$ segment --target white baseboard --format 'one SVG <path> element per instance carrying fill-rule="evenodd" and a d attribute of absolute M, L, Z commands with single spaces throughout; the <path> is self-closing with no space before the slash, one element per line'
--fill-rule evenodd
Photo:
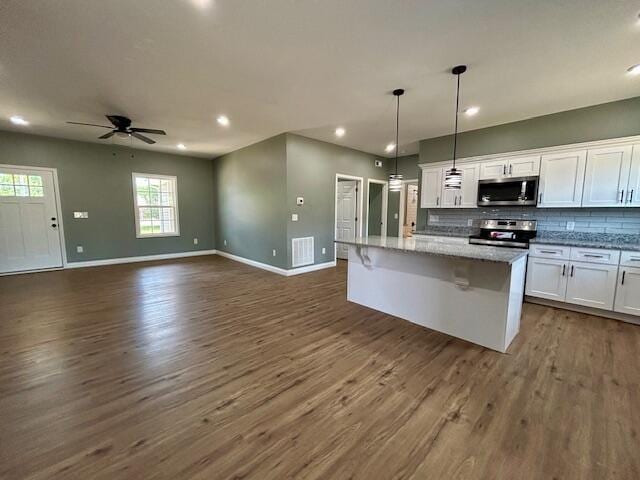
<path fill-rule="evenodd" d="M 274 273 L 285 276 L 292 276 L 315 271 L 336 266 L 336 262 L 334 261 L 290 269 L 285 269 L 242 257 L 221 251 L 217 251 L 217 255 L 242 263 Z"/>
<path fill-rule="evenodd" d="M 142 262 L 190 257 L 217 254 L 216 250 L 198 250 L 196 251 L 183 252 L 164 254 L 148 255 L 144 256 L 128 257 L 99 260 L 74 262 L 68 262 L 65 268 L 80 268 L 100 266 L 119 264 Z"/>

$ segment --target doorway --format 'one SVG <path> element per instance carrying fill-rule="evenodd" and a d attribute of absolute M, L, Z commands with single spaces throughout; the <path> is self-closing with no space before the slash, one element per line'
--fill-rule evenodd
<path fill-rule="evenodd" d="M 57 177 L 54 169 L 0 165 L 0 274 L 55 268 L 61 268 L 63 264 L 63 244 L 59 211 L 59 202 L 57 190 Z"/>
<path fill-rule="evenodd" d="M 351 241 L 357 237 L 362 235 L 362 178 L 341 174 L 337 174 L 335 188 L 335 239 Z M 336 244 L 335 249 L 336 258 L 343 259 L 347 259 L 348 255 L 348 245 Z"/>
<path fill-rule="evenodd" d="M 377 236 L 386 237 L 387 233 L 387 219 L 388 197 L 388 182 L 380 180 L 368 179 L 367 213 L 366 236 Z"/>
<path fill-rule="evenodd" d="M 403 238 L 412 237 L 416 229 L 417 220 L 418 198 L 418 179 L 412 179 L 403 181 L 402 188 L 400 192 L 399 223 L 398 237 Z"/>

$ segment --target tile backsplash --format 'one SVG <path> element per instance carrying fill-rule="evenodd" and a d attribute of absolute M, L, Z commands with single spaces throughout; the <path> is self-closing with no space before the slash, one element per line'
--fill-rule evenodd
<path fill-rule="evenodd" d="M 480 220 L 491 218 L 526 219 L 538 220 L 538 231 L 567 231 L 567 222 L 575 222 L 574 232 L 620 234 L 640 234 L 640 208 L 566 208 L 506 207 L 494 207 L 492 208 L 462 209 L 428 209 L 427 214 L 427 226 L 432 227 L 478 227 Z M 473 225 L 468 225 L 470 220 Z"/>

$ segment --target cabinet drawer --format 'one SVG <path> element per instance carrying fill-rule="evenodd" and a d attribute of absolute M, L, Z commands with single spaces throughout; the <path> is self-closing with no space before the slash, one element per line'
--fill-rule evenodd
<path fill-rule="evenodd" d="M 570 257 L 571 247 L 567 246 L 561 246 L 541 244 L 531 244 L 529 250 L 529 254 L 531 257 L 544 258 L 551 258 L 567 260 L 571 258 Z"/>
<path fill-rule="evenodd" d="M 621 251 L 620 265 L 625 266 L 640 267 L 640 251 Z"/>
<path fill-rule="evenodd" d="M 620 258 L 620 252 L 616 250 L 610 250 L 586 248 L 572 247 L 571 250 L 571 260 L 583 262 L 614 265 L 618 265 Z"/>

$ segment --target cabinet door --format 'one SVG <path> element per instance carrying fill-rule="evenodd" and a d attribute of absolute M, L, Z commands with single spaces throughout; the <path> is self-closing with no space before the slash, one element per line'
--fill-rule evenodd
<path fill-rule="evenodd" d="M 507 174 L 511 177 L 518 177 L 535 176 L 539 175 L 540 167 L 540 163 L 541 155 L 534 155 L 532 156 L 518 157 L 509 159 Z"/>
<path fill-rule="evenodd" d="M 588 150 L 583 194 L 582 201 L 582 206 L 597 207 L 625 207 L 626 191 L 628 183 L 632 152 L 632 145 L 617 147 L 610 147 Z"/>
<path fill-rule="evenodd" d="M 480 164 L 466 164 L 461 167 L 463 176 L 462 179 L 462 187 L 459 194 L 459 198 L 457 203 L 458 207 L 465 208 L 477 208 L 477 199 L 478 185 L 480 170 Z"/>
<path fill-rule="evenodd" d="M 617 312 L 635 315 L 640 315 L 640 268 L 634 267 L 620 267 L 617 290 L 615 296 L 615 301 L 614 310 Z"/>
<path fill-rule="evenodd" d="M 420 201 L 421 208 L 435 208 L 440 207 L 440 200 L 443 180 L 442 169 L 441 167 L 436 167 L 434 168 L 424 168 L 422 171 L 421 196 L 421 203 Z"/>
<path fill-rule="evenodd" d="M 617 279 L 618 265 L 607 265 L 578 262 L 571 262 L 569 269 L 569 278 L 567 286 L 566 302 L 600 309 L 613 310 L 613 305 Z"/>
<path fill-rule="evenodd" d="M 632 157 L 629 179 L 625 201 L 627 206 L 640 206 L 640 144 L 638 144 L 633 146 Z"/>
<path fill-rule="evenodd" d="M 501 159 L 497 160 L 482 162 L 480 168 L 480 179 L 492 179 L 501 178 L 507 176 L 508 168 L 507 162 L 508 163 L 507 159 Z"/>
<path fill-rule="evenodd" d="M 541 162 L 538 207 L 577 207 L 581 205 L 586 159 L 586 150 L 580 150 L 554 154 L 542 155 Z"/>
<path fill-rule="evenodd" d="M 567 273 L 568 263 L 562 260 L 529 257 L 526 279 L 526 295 L 560 301 L 564 301 L 567 287 Z"/>

